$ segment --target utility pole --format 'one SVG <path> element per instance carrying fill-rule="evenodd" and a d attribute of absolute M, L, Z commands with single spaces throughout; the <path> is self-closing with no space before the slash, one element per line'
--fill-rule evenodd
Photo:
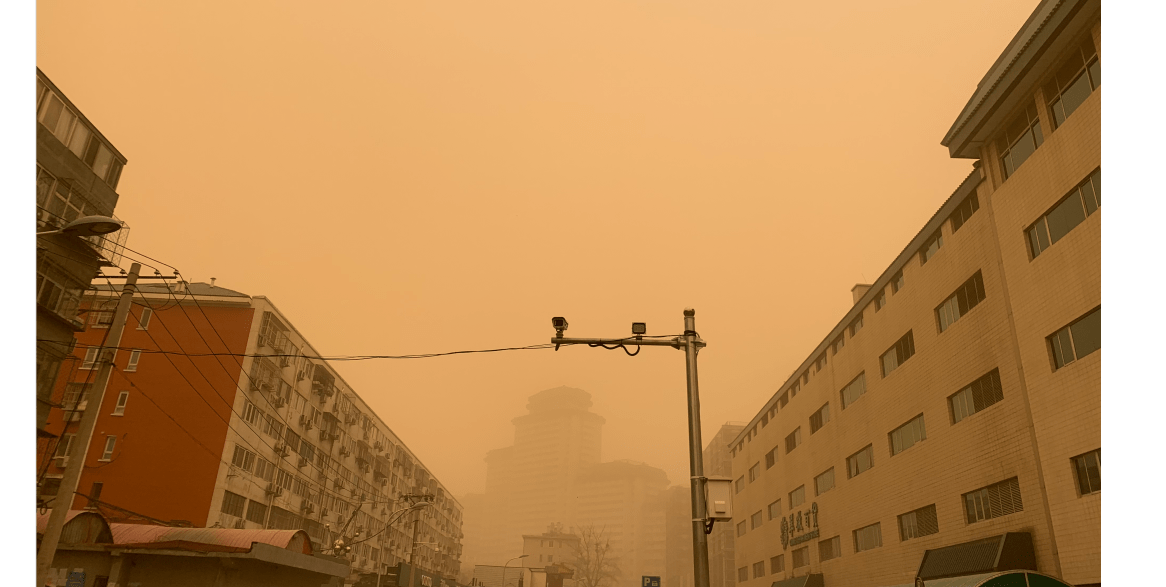
<path fill-rule="evenodd" d="M 685 351 L 688 399 L 690 453 L 690 482 L 691 492 L 694 572 L 694 587 L 710 587 L 706 522 L 708 521 L 705 494 L 706 479 L 703 472 L 702 442 L 700 424 L 700 409 L 697 370 L 697 354 L 706 344 L 698 335 L 695 328 L 695 310 L 687 307 L 684 311 L 684 334 L 670 339 L 649 339 L 642 337 L 646 332 L 646 324 L 633 322 L 633 336 L 619 339 L 567 338 L 562 336 L 568 325 L 564 318 L 558 317 L 551 319 L 557 334 L 551 340 L 558 350 L 559 345 L 585 344 L 595 347 L 601 346 L 608 349 L 622 348 L 627 352 L 627 346 L 637 346 L 636 352 L 629 355 L 638 354 L 640 346 L 668 346 Z"/>
<path fill-rule="evenodd" d="M 62 479 L 37 556 L 37 587 L 46 585 L 68 512 L 71 508 L 87 456 L 108 383 L 114 367 L 113 360 L 121 340 L 128 317 L 140 270 L 140 263 L 133 263 L 122 291 L 105 344 L 98 350 L 97 359 L 99 370 L 81 420 L 74 442 L 74 455 L 70 458 Z"/>

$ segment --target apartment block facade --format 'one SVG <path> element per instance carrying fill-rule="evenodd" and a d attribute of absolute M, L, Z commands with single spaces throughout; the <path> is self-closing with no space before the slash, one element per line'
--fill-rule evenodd
<path fill-rule="evenodd" d="M 381 571 L 403 561 L 453 582 L 460 567 L 462 507 L 397 435 L 311 345 L 270 300 L 205 283 L 159 283 L 140 281 L 91 444 L 74 508 L 95 508 L 114 520 L 156 520 L 200 527 L 304 529 L 320 549 L 342 534 L 354 549 L 348 554 L 355 572 Z M 53 399 L 65 408 L 49 417 L 49 430 L 61 439 L 38 454 L 43 499 L 52 499 L 66 463 L 76 451 L 72 445 L 81 410 L 87 405 L 99 347 L 110 324 L 120 285 L 105 282 L 81 302 L 87 319 L 74 353 L 65 360 Z M 431 506 L 401 515 L 411 495 L 433 495 Z"/>
<path fill-rule="evenodd" d="M 818 584 L 868 586 L 915 585 L 915 581 L 992 570 L 935 566 L 938 559 L 955 560 L 988 544 L 1015 547 L 1016 563 L 1076 585 L 1100 585 L 1101 228 L 1100 223 L 1100 1 L 1042 1 L 986 75 L 942 142 L 954 157 L 975 159 L 974 170 L 872 285 L 854 288 L 854 305 L 731 443 L 737 580 L 742 585 L 774 586 Z"/>
<path fill-rule="evenodd" d="M 38 67 L 36 74 L 36 142 L 37 148 L 36 191 L 36 229 L 38 233 L 50 233 L 81 217 L 94 215 L 112 217 L 119 197 L 116 191 L 126 159 Z M 117 264 L 129 230 L 124 225 L 120 231 L 108 235 L 82 238 L 61 234 L 45 234 L 37 237 L 36 262 L 36 304 L 37 345 L 36 360 L 37 424 L 38 438 L 48 438 L 45 428 L 51 404 L 50 396 L 62 363 L 72 350 L 75 333 L 84 327 L 78 313 L 81 296 L 100 267 Z"/>

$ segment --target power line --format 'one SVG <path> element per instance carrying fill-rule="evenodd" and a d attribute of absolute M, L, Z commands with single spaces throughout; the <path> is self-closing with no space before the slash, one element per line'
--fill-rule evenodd
<path fill-rule="evenodd" d="M 143 349 L 131 349 L 127 347 L 116 347 L 120 350 L 139 350 L 144 354 L 163 354 L 178 355 L 190 357 L 225 357 L 248 358 L 299 358 L 303 357 L 312 358 L 324 361 L 355 361 L 385 359 L 412 359 L 429 358 L 467 354 L 493 353 L 500 352 L 526 350 L 539 350 L 552 349 L 555 345 L 548 343 L 518 347 L 508 347 L 489 349 L 461 350 L 445 352 L 399 355 L 343 355 L 310 357 L 306 355 L 216 352 L 202 353 L 190 353 L 182 351 L 149 350 Z M 94 345 L 77 344 L 77 348 L 87 348 Z M 58 342 L 45 339 L 38 339 L 38 341 L 51 343 Z"/>

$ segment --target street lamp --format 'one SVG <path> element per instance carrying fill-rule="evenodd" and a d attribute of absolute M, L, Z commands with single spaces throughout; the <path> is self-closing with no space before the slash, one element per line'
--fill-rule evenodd
<path fill-rule="evenodd" d="M 113 218 L 102 216 L 86 216 L 73 220 L 60 229 L 36 233 L 37 236 L 60 234 L 82 237 L 99 236 L 112 233 L 122 229 L 124 224 Z"/>
<path fill-rule="evenodd" d="M 708 520 L 705 489 L 707 480 L 704 475 L 703 466 L 699 397 L 697 374 L 697 354 L 706 344 L 698 335 L 695 328 L 695 310 L 687 307 L 683 312 L 684 318 L 683 335 L 668 339 L 658 339 L 645 338 L 646 323 L 633 323 L 633 337 L 614 339 L 582 338 L 564 338 L 563 334 L 569 324 L 564 317 L 556 317 L 551 320 L 557 334 L 550 339 L 557 351 L 560 345 L 585 344 L 591 347 L 602 347 L 610 350 L 620 348 L 633 357 L 639 353 L 640 346 L 668 346 L 685 350 L 689 411 L 690 465 L 690 483 L 691 489 L 694 577 L 694 587 L 706 587 L 710 586 L 707 534 L 712 529 L 705 526 Z M 628 351 L 627 346 L 636 346 L 635 353 Z"/>
<path fill-rule="evenodd" d="M 505 583 L 507 568 L 510 562 L 524 558 L 530 555 L 524 554 L 517 557 L 511 559 L 505 563 L 502 578 L 502 587 L 506 587 L 506 583 Z"/>

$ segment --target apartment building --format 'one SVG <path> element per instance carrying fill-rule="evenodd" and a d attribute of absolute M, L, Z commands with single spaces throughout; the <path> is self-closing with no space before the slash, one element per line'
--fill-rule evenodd
<path fill-rule="evenodd" d="M 1100 112 L 1100 2 L 1093 0 L 1043 0 L 990 69 L 942 141 L 953 157 L 973 159 L 975 168 L 873 284 L 854 288 L 854 304 L 732 442 L 737 579 L 740 584 L 773 587 L 816 585 L 893 586 L 1020 568 L 1032 569 L 1074 585 L 1100 585 L 1100 367 Z"/>
<path fill-rule="evenodd" d="M 83 216 L 112 216 L 119 197 L 116 191 L 126 159 L 66 95 L 38 68 L 36 72 L 37 114 L 36 224 L 38 233 L 50 233 Z M 121 230 L 108 235 L 81 238 L 58 233 L 38 235 L 36 255 L 36 307 L 37 343 L 36 362 L 37 424 L 38 438 L 49 438 L 45 429 L 51 406 L 50 398 L 62 363 L 72 349 L 75 333 L 84 326 L 77 313 L 82 294 L 99 268 L 117 264 L 129 230 L 124 224 Z"/>
<path fill-rule="evenodd" d="M 406 445 L 267 297 L 248 295 L 208 283 L 161 282 L 145 278 L 139 284 L 87 458 L 74 508 L 96 508 L 112 520 L 159 520 L 200 527 L 304 529 L 320 550 L 342 535 L 353 548 L 349 555 L 354 572 L 380 571 L 403 561 L 452 582 L 460 570 L 462 507 Z M 88 318 L 72 355 L 64 362 L 54 399 L 65 407 L 47 425 L 61 440 L 39 454 L 43 498 L 53 498 L 67 460 L 74 454 L 73 440 L 81 412 L 87 404 L 99 346 L 111 321 L 120 285 L 109 282 L 99 285 L 81 304 Z M 430 506 L 402 515 L 410 495 L 433 496 Z"/>

